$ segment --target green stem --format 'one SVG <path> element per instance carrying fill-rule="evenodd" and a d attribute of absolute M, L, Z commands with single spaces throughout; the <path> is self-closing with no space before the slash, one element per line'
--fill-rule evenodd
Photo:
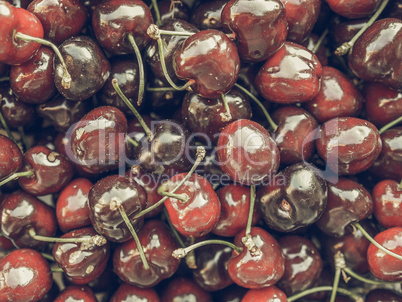
<path fill-rule="evenodd" d="M 223 240 L 217 240 L 213 239 L 211 240 L 207 240 L 200 242 L 194 244 L 184 248 L 180 248 L 173 251 L 172 256 L 177 259 L 180 259 L 185 257 L 191 251 L 203 246 L 211 244 L 218 244 L 225 245 L 232 248 L 233 249 L 239 253 L 243 250 L 239 247 L 230 242 Z"/>
<path fill-rule="evenodd" d="M 368 284 L 377 285 L 393 285 L 398 284 L 401 282 L 390 282 L 379 280 L 372 280 L 364 277 L 358 274 L 349 268 L 347 267 L 343 268 L 343 269 L 347 274 L 356 279 L 360 281 Z"/>
<path fill-rule="evenodd" d="M 176 91 L 178 90 L 172 87 L 151 87 L 147 86 L 146 89 L 147 91 L 154 92 L 165 92 Z"/>
<path fill-rule="evenodd" d="M 159 29 L 159 33 L 162 35 L 177 36 L 186 36 L 188 37 L 194 35 L 194 33 L 187 32 L 183 32 L 171 31 Z"/>
<path fill-rule="evenodd" d="M 158 5 L 156 0 L 152 0 L 152 6 L 155 12 L 156 19 L 156 23 L 159 27 L 160 26 L 162 25 L 160 13 Z"/>
<path fill-rule="evenodd" d="M 384 133 L 384 132 L 400 123 L 401 121 L 402 123 L 402 116 L 400 116 L 400 117 L 394 120 L 382 127 L 379 131 L 380 134 Z"/>
<path fill-rule="evenodd" d="M 160 195 L 168 197 L 175 198 L 183 202 L 187 202 L 189 200 L 189 196 L 188 195 L 184 193 L 182 194 L 178 194 L 166 191 L 168 190 L 166 183 L 158 187 L 157 192 Z"/>
<path fill-rule="evenodd" d="M 324 40 L 327 35 L 329 31 L 328 28 L 326 28 L 320 37 L 316 44 L 312 50 L 313 53 L 316 53 Z"/>
<path fill-rule="evenodd" d="M 127 135 L 126 134 L 125 138 L 127 142 L 128 142 L 135 147 L 138 147 L 139 145 L 139 143 L 135 140 L 129 136 Z"/>
<path fill-rule="evenodd" d="M 245 234 L 248 235 L 250 234 L 251 230 L 252 223 L 254 210 L 255 202 L 255 192 L 256 190 L 255 185 L 251 185 L 250 190 L 250 206 L 249 210 L 248 217 Z"/>
<path fill-rule="evenodd" d="M 0 82 L 9 81 L 10 79 L 10 77 L 6 76 L 4 77 L 0 77 Z"/>
<path fill-rule="evenodd" d="M 166 208 L 164 206 L 163 211 L 169 226 L 174 236 L 177 240 L 179 244 L 182 248 L 185 248 L 186 246 L 183 241 L 180 235 L 177 231 L 175 227 L 173 225 L 171 221 L 168 213 Z"/>
<path fill-rule="evenodd" d="M 287 298 L 287 302 L 292 302 L 309 295 L 325 291 L 332 291 L 334 287 L 328 286 L 320 286 L 322 287 L 317 287 L 311 288 L 299 293 Z M 363 298 L 356 294 L 348 290 L 342 288 L 338 288 L 337 291 L 341 294 L 345 295 L 357 302 L 364 302 Z"/>
<path fill-rule="evenodd" d="M 40 253 L 44 258 L 50 261 L 55 262 L 55 260 L 53 256 L 49 254 L 45 253 Z"/>
<path fill-rule="evenodd" d="M 145 76 L 144 65 L 142 59 L 141 53 L 138 47 L 132 34 L 130 32 L 127 36 L 136 56 L 138 62 L 139 72 L 139 86 L 137 104 L 139 107 L 141 104 L 144 96 L 145 86 Z"/>
<path fill-rule="evenodd" d="M 19 178 L 20 177 L 29 177 L 35 174 L 34 173 L 33 171 L 24 171 L 22 172 L 17 172 L 12 174 L 6 178 L 1 181 L 0 182 L 0 187 L 7 183 L 11 181 Z"/>
<path fill-rule="evenodd" d="M 343 261 L 344 263 L 344 258 L 341 257 L 344 256 L 340 254 L 340 252 L 336 254 L 335 253 L 334 259 L 335 257 L 335 274 L 333 282 L 333 286 L 330 299 L 330 302 L 335 302 L 336 297 L 340 279 L 341 274 L 342 270 L 340 265 L 337 264 Z"/>
<path fill-rule="evenodd" d="M 224 105 L 225 111 L 225 113 L 221 113 L 222 121 L 225 122 L 229 121 L 233 118 L 232 117 L 228 103 L 224 94 L 222 92 L 221 97 Z"/>
<path fill-rule="evenodd" d="M 12 133 L 7 124 L 1 111 L 0 109 L 0 121 L 9 138 L 18 146 L 18 144 Z"/>
<path fill-rule="evenodd" d="M 88 243 L 92 245 L 102 246 L 107 243 L 106 239 L 102 236 L 98 235 L 95 235 L 90 237 L 82 238 L 84 237 L 78 238 L 59 238 L 49 237 L 38 235 L 36 233 L 34 229 L 30 228 L 28 231 L 29 235 L 34 239 L 39 241 L 50 242 L 55 243 L 53 242 L 62 243 Z"/>

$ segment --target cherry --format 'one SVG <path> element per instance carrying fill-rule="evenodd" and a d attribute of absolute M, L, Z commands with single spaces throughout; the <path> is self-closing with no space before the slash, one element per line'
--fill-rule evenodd
<path fill-rule="evenodd" d="M 317 120 L 319 123 L 323 123 L 333 118 L 339 117 L 358 116 L 362 109 L 364 100 L 361 93 L 353 84 L 346 75 L 337 69 L 327 66 L 322 68 L 321 88 L 318 94 L 310 101 L 303 104 L 305 109 L 309 111 Z"/>
<path fill-rule="evenodd" d="M 287 33 L 287 26 L 285 6 L 281 1 L 277 0 L 252 1 L 232 0 L 227 3 L 222 11 L 221 18 L 222 26 L 225 31 L 234 32 L 236 38 L 240 59 L 245 62 L 261 62 L 266 60 L 278 50 L 282 46 L 286 39 Z"/>
<path fill-rule="evenodd" d="M 0 180 L 12 174 L 18 172 L 22 168 L 23 162 L 23 157 L 20 149 L 18 145 L 14 143 L 14 141 L 7 137 L 0 134 Z"/>
<path fill-rule="evenodd" d="M 91 223 L 89 216 L 88 197 L 89 192 L 93 184 L 91 181 L 85 178 L 76 178 L 66 185 L 60 193 L 56 205 L 56 215 L 59 226 L 63 233 L 65 233 L 71 230 L 76 229 L 90 225 Z"/>
<path fill-rule="evenodd" d="M 177 277 L 177 278 L 170 280 L 166 287 L 162 292 L 161 298 L 162 296 L 161 302 L 191 301 L 204 302 L 212 302 L 212 299 L 209 293 L 201 288 L 192 280 L 188 278 L 181 277 Z"/>
<path fill-rule="evenodd" d="M 155 302 L 160 302 L 159 297 L 155 290 L 151 288 L 145 289 L 140 288 L 136 286 L 127 284 L 126 283 L 122 283 L 110 299 L 110 302 L 136 301 L 136 300 L 140 301 Z"/>
<path fill-rule="evenodd" d="M 54 245 L 52 252 L 55 262 L 59 265 L 74 284 L 82 285 L 88 283 L 101 275 L 105 269 L 109 255 L 109 244 L 107 243 L 100 245 L 83 242 L 74 243 L 70 242 L 66 243 L 59 242 Z M 61 238 L 88 238 L 88 239 L 97 234 L 92 227 L 85 227 L 70 232 L 63 235 Z"/>
<path fill-rule="evenodd" d="M 323 124 L 318 132 L 317 137 L 316 146 L 318 153 L 326 162 L 329 168 L 340 175 L 351 175 L 356 174 L 368 169 L 374 162 L 380 154 L 382 146 L 380 135 L 376 127 L 368 121 L 362 119 L 351 117 L 340 117 L 331 119 Z"/>
<path fill-rule="evenodd" d="M 219 164 L 223 172 L 229 175 L 231 179 L 244 185 L 259 184 L 268 180 L 277 171 L 279 164 L 279 151 L 274 141 L 269 134 L 267 130 L 257 123 L 246 119 L 241 119 L 231 123 L 222 130 L 217 145 L 217 155 Z"/>
<path fill-rule="evenodd" d="M 256 254 L 248 249 L 245 246 L 241 252 L 233 251 L 233 254 L 228 264 L 228 272 L 232 280 L 237 284 L 246 288 L 259 288 L 271 286 L 280 280 L 284 273 L 284 267 L 285 261 L 277 241 L 266 231 L 258 227 L 251 227 L 250 235 L 258 251 Z M 246 237 L 245 229 L 243 231 L 237 234 L 234 240 L 234 245 L 239 246 L 244 245 L 241 239 Z"/>
<path fill-rule="evenodd" d="M 327 183 L 319 172 L 312 166 L 303 162 L 288 166 L 280 172 L 271 180 L 269 184 L 258 187 L 257 192 L 257 199 L 263 219 L 270 228 L 283 232 L 290 232 L 298 230 L 302 230 L 311 225 L 319 219 L 323 213 L 327 205 Z"/>
<path fill-rule="evenodd" d="M 28 5 L 27 10 L 34 14 L 40 20 L 44 30 L 44 35 L 46 39 L 58 45 L 62 43 L 65 40 L 80 33 L 87 21 L 87 12 L 82 2 L 78 0 L 59 0 L 55 1 L 43 0 L 34 0 Z"/>
<path fill-rule="evenodd" d="M 365 298 L 365 302 L 378 302 L 376 301 L 391 302 L 400 301 L 402 300 L 402 296 L 398 293 L 389 289 L 384 289 L 378 288 L 372 290 L 367 294 Z"/>
<path fill-rule="evenodd" d="M 241 287 L 235 283 L 221 290 L 213 292 L 212 294 L 213 294 L 214 301 L 229 302 L 240 302 L 246 293 L 247 293 L 248 289 Z"/>
<path fill-rule="evenodd" d="M 178 248 L 176 241 L 169 231 L 168 227 L 159 220 L 148 220 L 138 234 L 139 241 L 142 246 L 149 265 L 149 269 L 145 269 L 140 255 L 137 251 L 138 246 L 134 240 L 130 240 L 118 246 L 115 250 L 113 256 L 113 264 L 116 274 L 126 283 L 144 288 L 151 288 L 163 280 L 171 277 L 178 269 L 180 261 L 172 257 L 172 252 Z"/>
<path fill-rule="evenodd" d="M 173 58 L 173 66 L 178 79 L 189 80 L 193 83 L 191 86 L 194 92 L 205 98 L 216 98 L 229 91 L 234 85 L 238 77 L 240 68 L 240 60 L 236 45 L 222 32 L 217 30 L 209 29 L 198 32 L 187 38 L 175 52 Z"/>
<path fill-rule="evenodd" d="M 351 40 L 365 25 L 368 22 L 369 18 L 353 19 L 337 18 L 333 18 L 333 19 L 330 25 L 330 34 L 333 39 L 332 43 L 334 43 L 334 47 L 336 47 Z"/>
<path fill-rule="evenodd" d="M 163 1 L 158 1 L 158 5 L 160 13 L 160 19 L 162 24 L 164 24 L 168 22 L 173 19 L 180 19 L 188 22 L 190 18 L 190 8 L 188 4 L 182 1 L 181 1 L 161 0 Z M 154 18 L 155 20 L 155 15 Z"/>
<path fill-rule="evenodd" d="M 372 193 L 374 204 L 374 215 L 376 219 L 382 226 L 386 228 L 397 227 L 402 227 L 402 189 L 399 183 L 394 180 L 387 179 L 381 181 L 374 186 Z"/>
<path fill-rule="evenodd" d="M 24 302 L 27 301 L 40 301 L 50 289 L 53 282 L 50 267 L 48 263 L 39 252 L 32 249 L 18 249 L 11 252 L 4 257 L 0 258 L 0 275 L 2 281 L 0 287 L 0 301 L 7 301 Z"/>
<path fill-rule="evenodd" d="M 291 42 L 285 42 L 283 46 L 273 55 L 266 61 L 257 74 L 255 80 L 255 85 L 262 96 L 267 100 L 278 103 L 285 104 L 309 101 L 319 93 L 320 87 L 320 81 L 322 70 L 321 64 L 315 54 L 302 46 Z"/>
<path fill-rule="evenodd" d="M 371 243 L 367 252 L 367 258 L 369 266 L 370 271 L 374 276 L 383 280 L 390 281 L 398 281 L 398 282 L 402 280 L 402 261 L 391 256 L 380 250 Z M 394 227 L 385 230 L 381 232 L 374 237 L 374 240 L 387 249 L 399 255 L 402 255 L 402 227 Z"/>
<path fill-rule="evenodd" d="M 101 179 L 93 185 L 88 194 L 88 203 L 90 211 L 90 216 L 91 222 L 95 230 L 106 237 L 108 241 L 117 242 L 123 242 L 129 240 L 132 234 L 122 217 L 118 208 L 120 203 L 134 228 L 137 232 L 143 224 L 143 219 L 132 219 L 134 215 L 146 207 L 146 193 L 143 188 L 130 178 L 118 175 L 110 175 Z"/>
<path fill-rule="evenodd" d="M 94 294 L 91 289 L 87 286 L 70 285 L 63 289 L 63 290 L 56 298 L 53 302 L 68 302 L 72 301 L 89 302 L 97 302 L 97 299 L 96 299 Z"/>
<path fill-rule="evenodd" d="M 332 10 L 336 13 L 344 17 L 352 19 L 356 19 L 371 16 L 376 10 L 382 1 L 379 0 L 349 0 L 340 2 L 335 0 L 326 0 Z"/>
<path fill-rule="evenodd" d="M 244 302 L 264 301 L 265 302 L 286 302 L 287 300 L 286 294 L 278 288 L 275 285 L 264 288 L 258 289 L 251 289 L 247 291 L 247 292 L 241 301 Z"/>
<path fill-rule="evenodd" d="M 211 29 L 222 30 L 221 18 L 221 14 L 223 9 L 228 2 L 228 0 L 215 0 L 213 1 L 201 1 L 192 9 L 192 13 L 190 17 L 190 22 L 194 25 L 201 30 Z"/>

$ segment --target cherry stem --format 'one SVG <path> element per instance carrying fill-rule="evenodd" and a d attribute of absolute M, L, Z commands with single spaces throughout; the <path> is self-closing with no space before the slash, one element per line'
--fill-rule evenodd
<path fill-rule="evenodd" d="M 262 103 L 251 93 L 245 88 L 240 85 L 236 83 L 235 82 L 235 86 L 241 90 L 245 93 L 259 106 L 266 118 L 268 122 L 273 130 L 274 132 L 278 128 L 277 124 L 273 121 L 270 115 Z"/>
<path fill-rule="evenodd" d="M 402 123 L 402 116 L 400 116 L 400 117 L 390 122 L 384 126 L 379 130 L 380 135 L 381 134 L 393 127 L 400 123 L 401 121 Z"/>
<path fill-rule="evenodd" d="M 246 235 L 249 235 L 251 231 L 253 216 L 255 204 L 255 194 L 256 190 L 255 185 L 251 185 L 250 190 L 250 206 L 249 210 L 247 223 L 246 228 Z"/>
<path fill-rule="evenodd" d="M 239 247 L 230 242 L 223 240 L 219 240 L 213 239 L 211 240 L 207 240 L 200 242 L 194 244 L 184 248 L 180 248 L 173 251 L 172 256 L 177 259 L 179 259 L 183 258 L 189 253 L 197 248 L 211 244 L 218 244 L 225 245 L 233 249 L 237 252 L 240 253 L 243 249 Z"/>
<path fill-rule="evenodd" d="M 393 285 L 398 284 L 401 282 L 390 282 L 379 280 L 372 280 L 364 277 L 358 274 L 349 268 L 345 266 L 345 267 L 341 269 L 347 274 L 356 279 L 360 281 L 368 284 L 377 285 Z M 345 281 L 346 283 L 346 280 Z"/>
<path fill-rule="evenodd" d="M 195 83 L 195 81 L 194 80 L 190 80 L 181 87 L 178 87 L 173 81 L 170 77 L 167 70 L 166 65 L 163 48 L 165 47 L 161 38 L 161 30 L 155 24 L 151 24 L 148 28 L 147 31 L 148 35 L 152 38 L 157 40 L 159 54 L 162 70 L 166 79 L 171 86 L 175 89 L 180 91 L 185 90 Z"/>
<path fill-rule="evenodd" d="M 181 32 L 165 30 L 159 29 L 159 34 L 163 35 L 176 36 L 186 36 L 188 37 L 194 35 L 194 33 L 186 32 Z"/>
<path fill-rule="evenodd" d="M 335 267 L 335 274 L 333 282 L 333 286 L 330 299 L 330 302 L 335 302 L 336 297 L 340 279 L 342 268 L 341 269 L 345 261 L 343 256 L 343 258 L 339 255 L 342 253 L 338 252 L 334 255 Z"/>
<path fill-rule="evenodd" d="M 319 39 L 316 44 L 312 50 L 313 53 L 315 54 L 317 52 L 321 45 L 327 35 L 329 31 L 327 27 L 321 35 Z"/>
<path fill-rule="evenodd" d="M 368 21 L 352 39 L 348 42 L 344 43 L 335 50 L 335 54 L 339 56 L 347 54 L 352 48 L 357 39 L 365 32 L 367 28 L 371 26 L 377 19 L 382 12 L 388 4 L 389 0 L 383 0 L 383 1 L 376 11 Z"/>
<path fill-rule="evenodd" d="M 6 76 L 4 77 L 0 77 L 0 82 L 9 81 L 10 79 L 10 77 Z"/>
<path fill-rule="evenodd" d="M 144 66 L 140 50 L 137 45 L 133 36 L 130 32 L 127 36 L 136 56 L 138 62 L 139 72 L 139 86 L 137 104 L 139 107 L 141 104 L 144 96 L 145 86 L 145 77 Z"/>
<path fill-rule="evenodd" d="M 147 91 L 154 92 L 165 92 L 176 91 L 178 90 L 172 87 L 151 87 L 147 86 L 146 89 Z"/>
<path fill-rule="evenodd" d="M 38 235 L 36 233 L 33 227 L 28 230 L 29 235 L 34 239 L 40 241 L 48 242 L 65 243 L 87 243 L 92 245 L 101 246 L 106 245 L 107 241 L 103 236 L 99 235 L 95 235 L 88 238 L 59 238 L 49 237 Z"/>
<path fill-rule="evenodd" d="M 53 256 L 49 254 L 45 253 L 41 253 L 43 252 L 39 253 L 46 259 L 51 261 L 54 262 L 55 262 L 55 260 Z"/>
<path fill-rule="evenodd" d="M 170 192 L 167 191 L 167 184 L 165 183 L 158 187 L 157 191 L 160 195 L 168 197 L 175 198 L 183 202 L 184 203 L 188 201 L 189 200 L 189 196 L 186 193 L 178 194 Z"/>
<path fill-rule="evenodd" d="M 40 38 L 34 37 L 24 34 L 18 31 L 15 35 L 16 38 L 27 41 L 32 41 L 49 47 L 52 48 L 55 53 L 59 59 L 62 65 L 64 70 L 64 74 L 62 80 L 62 84 L 63 88 L 68 89 L 70 88 L 72 79 L 70 73 L 69 73 L 63 57 L 62 56 L 57 46 L 49 41 Z"/>
<path fill-rule="evenodd" d="M 397 187 L 398 192 L 399 191 L 402 191 L 402 178 Z"/>
<path fill-rule="evenodd" d="M 221 96 L 226 112 L 220 114 L 223 122 L 227 122 L 231 120 L 232 118 L 232 117 L 228 103 L 224 94 L 222 92 Z"/>
<path fill-rule="evenodd" d="M 186 246 L 180 235 L 176 229 L 173 225 L 171 221 L 166 208 L 163 208 L 163 210 L 165 217 L 172 232 L 174 236 L 177 240 L 179 244 L 182 248 L 185 248 Z"/>
<path fill-rule="evenodd" d="M 325 291 L 332 291 L 334 287 L 328 286 L 319 286 L 321 287 L 317 287 L 311 288 L 299 293 L 287 298 L 287 302 L 292 302 L 309 295 L 312 294 Z M 342 288 L 338 288 L 337 291 L 341 294 L 345 295 L 357 302 L 364 302 L 363 298 L 356 294 L 348 290 Z"/>
<path fill-rule="evenodd" d="M 0 109 L 0 121 L 9 138 L 17 145 L 18 145 L 18 144 L 12 133 L 7 124 L 1 111 Z"/>
<path fill-rule="evenodd" d="M 21 177 L 29 177 L 35 174 L 33 173 L 35 172 L 28 170 L 30 171 L 26 171 L 18 172 L 14 173 L 9 176 L 1 181 L 0 182 L 0 187 L 5 184 L 13 180 L 17 179 Z"/>
<path fill-rule="evenodd" d="M 51 270 L 52 273 L 63 273 L 64 271 L 62 268 L 58 267 L 52 267 Z"/>
<path fill-rule="evenodd" d="M 360 223 L 356 222 L 354 222 L 353 225 L 354 226 L 361 231 L 364 237 L 369 240 L 372 244 L 385 253 L 399 260 L 402 260 L 402 256 L 395 253 L 389 250 L 380 244 L 369 234 L 367 232 L 361 225 Z"/>
<path fill-rule="evenodd" d="M 112 202 L 116 206 L 120 213 L 133 238 L 134 238 L 137 248 L 145 270 L 149 270 L 150 268 L 147 260 L 144 253 L 143 248 L 136 232 L 130 220 L 125 211 L 121 201 L 121 200 L 116 198 L 111 200 L 111 206 L 113 206 Z"/>
<path fill-rule="evenodd" d="M 191 169 L 188 173 L 180 182 L 170 193 L 174 193 L 189 179 L 200 163 L 204 158 L 206 153 L 205 148 L 202 146 L 198 146 L 196 155 L 197 157 Z M 136 215 L 135 214 L 134 219 L 141 217 L 155 209 L 165 202 L 165 201 L 170 197 L 166 196 L 160 200 L 153 205 L 147 208 Z"/>
<path fill-rule="evenodd" d="M 161 26 L 162 25 L 160 13 L 159 8 L 157 2 L 157 0 L 152 0 L 152 7 L 154 10 L 157 22 L 156 20 L 156 24 L 159 26 Z"/>
<path fill-rule="evenodd" d="M 124 102 L 126 104 L 137 119 L 144 130 L 148 137 L 149 141 L 153 141 L 153 134 L 151 130 L 149 128 L 146 123 L 138 112 L 121 90 L 118 84 L 118 80 L 115 78 L 113 78 L 111 83 L 115 90 Z"/>
<path fill-rule="evenodd" d="M 18 128 L 18 132 L 20 133 L 23 146 L 26 149 L 24 150 L 28 150 L 28 143 L 26 139 L 25 132 L 23 126 L 19 126 Z"/>
<path fill-rule="evenodd" d="M 195 254 L 195 250 L 191 250 L 187 255 L 186 254 L 185 261 L 187 265 L 190 269 L 197 269 L 196 259 Z M 190 239 L 190 245 L 193 245 L 195 243 L 195 239 L 196 238 L 192 237 Z"/>
<path fill-rule="evenodd" d="M 139 145 L 139 144 L 136 140 L 132 138 L 128 135 L 126 135 L 125 140 L 129 143 L 135 147 L 138 147 Z"/>

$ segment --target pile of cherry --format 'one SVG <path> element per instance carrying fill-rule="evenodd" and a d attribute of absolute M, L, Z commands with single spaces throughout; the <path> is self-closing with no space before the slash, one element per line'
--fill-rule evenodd
<path fill-rule="evenodd" d="M 402 127 L 398 125 L 402 119 L 402 0 L 215 0 L 211 1 L 69 0 L 0 1 L 0 301 L 220 301 L 402 301 Z"/>

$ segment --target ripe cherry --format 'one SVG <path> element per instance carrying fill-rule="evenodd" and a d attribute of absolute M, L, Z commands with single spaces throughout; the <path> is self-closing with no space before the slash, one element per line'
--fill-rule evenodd
<path fill-rule="evenodd" d="M 352 19 L 356 19 L 371 16 L 376 10 L 382 1 L 379 0 L 349 0 L 340 2 L 335 0 L 326 0 L 332 10 L 336 13 L 344 17 Z"/>
<path fill-rule="evenodd" d="M 214 1 L 201 2 L 193 8 L 192 13 L 190 17 L 190 22 L 194 25 L 201 30 L 211 29 L 222 30 L 221 15 L 223 9 L 228 2 L 227 0 L 218 0 Z"/>
<path fill-rule="evenodd" d="M 65 287 L 62 292 L 58 295 L 54 301 L 55 302 L 81 301 L 84 302 L 97 302 L 97 300 L 92 290 L 87 286 L 70 285 L 66 287 Z"/>
<path fill-rule="evenodd" d="M 126 284 L 127 283 L 122 283 L 110 299 L 110 302 L 134 301 L 138 300 L 139 301 L 156 302 L 160 302 L 159 297 L 155 290 L 151 288 L 145 289 L 132 285 Z"/>
<path fill-rule="evenodd" d="M 0 134 L 0 180 L 12 174 L 18 172 L 22 168 L 23 162 L 23 157 L 20 149 L 16 143 L 9 138 Z"/>
<path fill-rule="evenodd" d="M 264 301 L 265 302 L 285 302 L 287 301 L 287 297 L 285 293 L 275 286 L 273 286 L 275 285 L 264 288 L 258 289 L 252 289 L 248 290 L 246 294 L 241 301 L 244 302 Z"/>
<path fill-rule="evenodd" d="M 162 298 L 161 301 L 164 302 L 185 301 L 189 299 L 193 299 L 198 302 L 212 302 L 212 299 L 209 293 L 197 285 L 192 279 L 188 278 L 181 277 L 177 277 L 177 278 L 170 280 L 161 295 Z"/>
<path fill-rule="evenodd" d="M 376 219 L 382 226 L 386 228 L 397 227 L 402 227 L 402 189 L 399 183 L 394 180 L 387 179 L 381 181 L 374 186 L 372 193 L 374 204 L 374 215 Z"/>

